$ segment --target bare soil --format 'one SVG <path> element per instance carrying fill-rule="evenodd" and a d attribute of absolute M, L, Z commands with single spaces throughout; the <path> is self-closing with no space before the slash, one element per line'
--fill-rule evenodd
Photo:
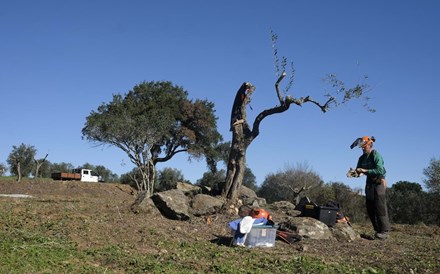
<path fill-rule="evenodd" d="M 11 210 L 15 216 L 26 217 L 28 227 L 46 226 L 48 236 L 52 233 L 59 233 L 60 229 L 80 248 L 100 247 L 110 244 L 128 244 L 137 251 L 147 254 L 160 254 L 165 248 L 149 237 L 172 240 L 184 238 L 189 243 L 202 241 L 215 245 L 228 245 L 230 241 L 230 232 L 227 223 L 238 216 L 216 215 L 210 216 L 210 220 L 195 217 L 186 222 L 166 219 L 159 214 L 134 213 L 129 209 L 135 198 L 135 192 L 128 186 L 119 184 L 52 181 L 25 181 L 20 183 L 0 180 L 0 211 Z M 440 273 L 440 230 L 439 226 L 411 225 L 393 225 L 390 239 L 384 240 L 371 240 L 361 239 L 351 242 L 339 242 L 335 240 L 320 241 L 307 239 L 290 245 L 277 240 L 274 248 L 268 248 L 261 252 L 268 252 L 281 259 L 293 256 L 303 256 L 317 258 L 328 264 L 337 264 L 346 263 L 363 268 L 384 269 L 389 273 Z M 371 227 L 367 224 L 352 224 L 358 233 L 371 233 Z M 25 194 L 33 197 L 27 198 L 14 198 L 3 194 Z M 272 212 L 276 223 L 277 221 L 277 212 Z"/>

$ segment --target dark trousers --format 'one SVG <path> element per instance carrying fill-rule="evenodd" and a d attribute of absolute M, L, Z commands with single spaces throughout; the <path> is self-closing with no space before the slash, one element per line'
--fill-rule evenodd
<path fill-rule="evenodd" d="M 365 188 L 366 196 L 366 203 L 367 213 L 370 219 L 374 229 L 377 232 L 386 232 L 390 230 L 390 225 L 387 208 L 386 199 L 386 187 L 382 184 L 371 183 L 367 183 Z"/>

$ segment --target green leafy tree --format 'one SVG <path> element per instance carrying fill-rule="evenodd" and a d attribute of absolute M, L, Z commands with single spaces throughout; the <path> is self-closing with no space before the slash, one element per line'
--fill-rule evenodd
<path fill-rule="evenodd" d="M 255 191 L 259 190 L 258 189 L 257 183 L 256 181 L 256 177 L 253 173 L 252 170 L 248 167 L 246 167 L 243 179 L 243 185 Z"/>
<path fill-rule="evenodd" d="M 50 167 L 50 171 L 51 173 L 58 172 L 70 172 L 75 168 L 73 164 L 71 163 L 62 162 L 60 163 L 52 163 Z"/>
<path fill-rule="evenodd" d="M 217 168 L 214 172 L 210 171 L 204 173 L 202 177 L 202 178 L 197 180 L 196 185 L 209 187 L 210 188 L 213 195 L 220 195 L 221 193 L 220 185 L 225 181 L 226 173 L 225 169 L 217 170 Z"/>
<path fill-rule="evenodd" d="M 38 159 L 34 158 L 35 168 L 35 172 L 34 170 L 33 174 L 35 178 L 42 177 L 41 170 L 41 168 L 44 164 L 45 163 L 48 156 L 48 154 L 46 154 L 44 158 Z"/>
<path fill-rule="evenodd" d="M 40 177 L 45 178 L 50 178 L 51 176 L 51 171 L 52 163 L 49 161 L 47 160 L 42 163 L 40 168 L 39 171 Z"/>
<path fill-rule="evenodd" d="M 437 193 L 440 194 L 440 159 L 438 159 L 432 158 L 428 167 L 423 170 L 423 174 L 427 177 L 424 180 L 425 185 L 428 190 L 433 193 Z"/>
<path fill-rule="evenodd" d="M 297 204 L 299 198 L 306 195 L 308 196 L 322 189 L 323 183 L 319 175 L 311 169 L 305 164 L 303 164 L 296 167 L 286 167 L 285 170 L 267 175 L 258 192 L 258 196 L 263 197 L 270 203 L 283 200 L 293 202 L 291 203 Z"/>
<path fill-rule="evenodd" d="M 423 192 L 421 186 L 417 183 L 410 182 L 404 181 L 399 181 L 394 184 L 387 192 L 388 204 L 390 219 L 395 223 L 416 224 L 424 221 L 422 216 L 426 214 L 428 209 L 426 207 L 426 193 Z"/>
<path fill-rule="evenodd" d="M 348 186 L 340 182 L 332 182 L 326 184 L 312 195 L 310 198 L 315 202 L 320 205 L 325 205 L 330 202 L 336 202 L 339 206 L 341 211 L 344 215 L 349 217 L 353 222 L 361 222 L 366 220 L 365 203 L 365 198 L 358 192 L 354 191 Z"/>
<path fill-rule="evenodd" d="M 17 176 L 17 182 L 21 182 L 22 177 L 28 177 L 31 173 L 34 167 L 34 158 L 37 151 L 34 147 L 30 145 L 26 145 L 22 143 L 20 146 L 13 146 L 12 152 L 9 155 L 7 161 L 10 167 L 10 173 Z"/>
<path fill-rule="evenodd" d="M 217 129 L 216 124 L 217 118 L 214 114 L 214 104 L 206 100 L 190 100 L 186 91 L 170 82 L 143 82 L 135 87 L 124 96 L 118 94 L 113 96 L 113 100 L 109 103 L 101 105 L 86 118 L 86 122 L 82 132 L 83 137 L 98 144 L 115 146 L 125 152 L 133 164 L 139 169 L 141 178 L 132 178 L 144 197 L 148 197 L 153 194 L 156 175 L 156 164 L 170 160 L 175 154 L 186 152 L 192 157 L 199 158 L 215 148 L 222 138 Z"/>
<path fill-rule="evenodd" d="M 177 182 L 189 182 L 185 180 L 183 175 L 181 171 L 177 169 L 167 167 L 160 171 L 159 172 L 155 189 L 157 191 L 163 191 L 173 189 L 177 186 Z"/>
<path fill-rule="evenodd" d="M 420 184 L 414 182 L 402 181 L 398 181 L 392 185 L 392 189 L 396 191 L 405 192 L 409 192 L 422 193 L 422 188 Z"/>
<path fill-rule="evenodd" d="M 252 123 L 248 123 L 246 110 L 247 106 L 251 100 L 251 96 L 255 90 L 255 86 L 248 82 L 243 83 L 237 92 L 233 105 L 231 115 L 231 123 L 232 139 L 228 162 L 227 163 L 227 173 L 222 192 L 223 196 L 228 199 L 228 203 L 235 204 L 238 198 L 238 190 L 242 184 L 245 171 L 246 155 L 247 150 L 250 145 L 258 136 L 260 132 L 260 125 L 263 120 L 269 116 L 282 113 L 288 110 L 291 105 L 301 106 L 307 103 L 315 106 L 320 110 L 325 113 L 332 108 L 345 104 L 354 99 L 364 99 L 364 105 L 369 111 L 374 112 L 368 105 L 368 97 L 364 95 L 369 89 L 366 83 L 360 83 L 352 87 L 348 87 L 333 74 L 327 75 L 326 79 L 332 90 L 331 92 L 324 92 L 322 102 L 314 99 L 310 96 L 294 97 L 290 95 L 286 95 L 293 85 L 294 74 L 295 70 L 291 62 L 289 80 L 282 93 L 280 90 L 280 84 L 286 76 L 286 68 L 288 64 L 286 57 L 279 58 L 278 52 L 276 44 L 278 37 L 273 31 L 271 34 L 274 60 L 276 71 L 275 94 L 279 103 L 260 112 Z"/>
<path fill-rule="evenodd" d="M 120 177 L 120 181 L 122 184 L 126 184 L 136 189 L 138 186 L 136 185 L 136 181 L 138 181 L 142 176 L 142 175 L 138 168 L 133 168 L 132 170 L 128 172 L 121 175 Z"/>

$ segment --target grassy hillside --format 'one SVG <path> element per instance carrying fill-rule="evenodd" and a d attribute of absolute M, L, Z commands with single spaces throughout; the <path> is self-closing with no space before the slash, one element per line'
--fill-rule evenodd
<path fill-rule="evenodd" d="M 135 214 L 128 209 L 135 196 L 129 187 L 117 184 L 83 183 L 79 182 L 27 181 L 21 183 L 0 179 L 0 194 L 25 194 L 33 196 L 28 198 L 16 198 L 0 195 L 0 273 L 440 273 L 440 229 L 436 226 L 415 226 L 393 225 L 390 239 L 383 241 L 370 241 L 363 239 L 352 242 L 341 243 L 334 240 L 317 241 L 307 239 L 291 245 L 277 240 L 274 248 L 259 248 L 251 249 L 230 247 L 230 234 L 227 224 L 234 216 L 213 216 L 211 225 L 207 225 L 204 218 L 194 218 L 188 222 L 168 220 L 159 215 Z M 359 233 L 370 232 L 370 227 L 353 224 Z M 276 211 L 273 218 L 277 221 Z"/>

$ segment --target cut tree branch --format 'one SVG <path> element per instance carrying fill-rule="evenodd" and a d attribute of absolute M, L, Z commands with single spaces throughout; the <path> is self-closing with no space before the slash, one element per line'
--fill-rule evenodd
<path fill-rule="evenodd" d="M 284 103 L 282 102 L 284 102 L 279 90 L 279 84 L 283 79 L 286 75 L 286 73 L 284 70 L 278 79 L 275 84 L 276 92 L 281 105 Z"/>

